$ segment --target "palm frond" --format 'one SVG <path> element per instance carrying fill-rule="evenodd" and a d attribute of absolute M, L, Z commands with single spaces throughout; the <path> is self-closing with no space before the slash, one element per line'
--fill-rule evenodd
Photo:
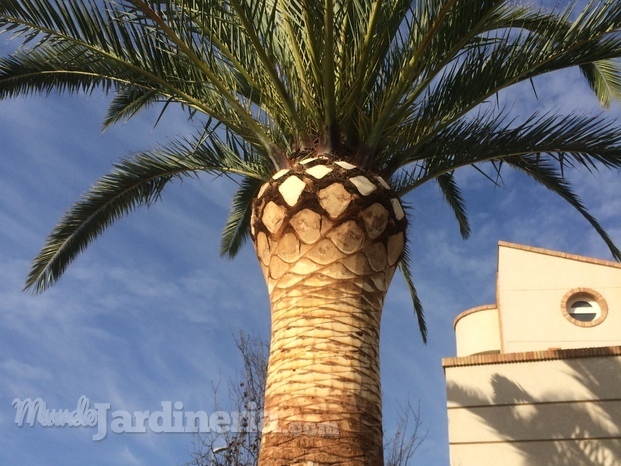
<path fill-rule="evenodd" d="M 614 243 L 610 237 L 595 218 L 587 210 L 580 199 L 572 190 L 568 182 L 556 168 L 548 161 L 542 160 L 535 155 L 525 155 L 527 156 L 505 158 L 505 162 L 511 166 L 525 173 L 538 182 L 565 200 L 581 214 L 586 219 L 605 242 L 615 259 L 621 261 L 621 251 Z"/>
<path fill-rule="evenodd" d="M 229 153 L 224 154 L 220 153 L 223 143 L 213 134 L 195 141 L 177 141 L 164 148 L 150 152 L 140 153 L 115 165 L 114 170 L 100 179 L 64 215 L 48 237 L 43 248 L 34 260 L 26 282 L 26 288 L 30 288 L 35 292 L 41 292 L 58 280 L 68 265 L 93 241 L 104 231 L 115 222 L 140 206 L 149 206 L 159 198 L 166 185 L 175 178 L 194 177 L 200 172 L 213 173 L 232 172 L 259 179 L 260 175 L 253 166 Z"/>
<path fill-rule="evenodd" d="M 250 236 L 250 222 L 252 206 L 252 201 L 256 196 L 263 182 L 257 178 L 244 177 L 241 182 L 238 190 L 233 197 L 231 210 L 222 233 L 220 251 L 220 255 L 228 259 L 233 259 Z"/>
<path fill-rule="evenodd" d="M 246 0 L 229 0 L 232 8 L 236 11 L 241 26 L 248 37 L 248 45 L 251 45 L 250 49 L 258 58 L 262 70 L 267 76 L 267 81 L 273 90 L 273 100 L 278 102 L 279 106 L 288 117 L 288 126 L 293 127 L 293 135 L 299 137 L 299 132 L 302 131 L 301 124 L 294 100 L 287 89 L 279 72 L 286 67 L 285 61 L 278 62 L 276 54 L 269 54 L 267 50 L 273 50 L 279 47 L 273 42 L 280 39 L 277 34 L 281 31 L 277 23 L 280 16 L 276 2 L 257 2 Z M 280 58 L 285 58 L 280 53 Z"/>
<path fill-rule="evenodd" d="M 271 120 L 261 121 L 252 114 L 252 100 L 237 92 L 248 87 L 243 75 L 233 68 L 211 45 L 205 37 L 194 34 L 192 28 L 175 21 L 167 22 L 167 12 L 174 10 L 174 4 L 167 2 L 170 9 L 152 9 L 148 2 L 141 0 L 130 0 L 118 2 L 105 1 L 106 8 L 100 7 L 98 2 L 75 0 L 14 0 L 0 3 L 0 28 L 7 29 L 33 44 L 31 49 L 16 52 L 12 59 L 0 64 L 0 98 L 24 93 L 55 90 L 78 90 L 76 83 L 91 89 L 97 85 L 108 92 L 117 83 L 141 87 L 189 106 L 219 121 L 251 143 L 261 146 L 276 168 L 283 164 L 278 158 L 281 150 L 267 132 L 276 133 Z"/>
<path fill-rule="evenodd" d="M 399 187 L 400 196 L 420 185 L 445 173 L 449 173 L 458 168 L 496 160 L 500 161 L 507 157 L 528 154 L 538 154 L 542 157 L 549 156 L 558 164 L 559 169 L 581 167 L 591 170 L 596 169 L 598 164 L 610 168 L 621 168 L 621 130 L 614 120 L 608 119 L 601 115 L 584 115 L 574 114 L 566 116 L 534 113 L 520 122 L 489 112 L 469 120 L 462 119 L 446 128 L 424 144 L 415 145 L 406 152 L 407 163 L 415 165 L 408 172 L 408 180 Z"/>
<path fill-rule="evenodd" d="M 212 0 L 130 0 L 137 21 L 150 23 L 203 73 L 205 78 L 224 99 L 227 105 L 237 112 L 246 125 L 253 127 L 253 119 L 260 121 L 273 134 L 280 131 L 289 136 L 299 125 L 295 105 L 285 86 L 275 59 L 269 52 L 273 51 L 275 38 L 280 31 L 275 22 L 275 8 L 268 2 L 249 2 L 245 0 L 216 1 Z M 252 104 L 258 104 L 254 109 L 259 111 L 260 115 L 253 114 Z M 268 141 L 264 140 L 264 146 L 269 147 Z M 265 138 L 266 134 L 259 134 L 260 138 Z"/>
<path fill-rule="evenodd" d="M 461 235 L 463 239 L 467 239 L 471 232 L 466 212 L 465 205 L 461 192 L 457 185 L 452 172 L 439 175 L 436 179 L 446 201 L 454 213 L 459 225 Z"/>
<path fill-rule="evenodd" d="M 427 343 L 427 328 L 423 308 L 412 278 L 410 263 L 409 251 L 406 245 L 403 259 L 399 262 L 399 268 L 402 273 L 409 291 L 419 326 L 420 333 L 424 343 Z"/>
<path fill-rule="evenodd" d="M 621 99 L 621 68 L 618 62 L 611 60 L 603 60 L 580 66 L 580 70 L 584 76 L 603 107 L 609 108 L 613 100 L 617 100 Z"/>
<path fill-rule="evenodd" d="M 369 138 L 368 145 L 372 148 L 376 148 L 388 138 L 385 134 L 387 128 L 395 128 L 409 117 L 410 107 L 441 72 L 452 62 L 459 58 L 464 52 L 464 48 L 472 41 L 478 41 L 477 36 L 488 28 L 486 21 L 503 2 L 499 0 L 450 0 L 445 2 L 433 2 L 425 1 L 417 2 L 406 36 L 407 40 L 397 52 L 398 62 L 398 73 L 391 73 L 391 79 L 383 86 L 381 108 Z M 391 68 L 395 66 L 394 62 L 387 64 Z"/>
<path fill-rule="evenodd" d="M 348 142 L 354 145 L 358 143 L 362 134 L 366 134 L 370 127 L 370 116 L 378 88 L 378 83 L 389 81 L 390 77 L 395 73 L 399 62 L 395 59 L 391 61 L 390 57 L 394 54 L 395 44 L 401 42 L 400 32 L 403 24 L 411 10 L 411 2 L 407 0 L 377 1 L 369 2 L 350 2 L 339 37 L 338 49 L 341 54 L 336 61 L 342 66 L 336 67 L 340 74 L 336 90 L 340 119 L 345 122 L 342 129 L 346 136 Z"/>
<path fill-rule="evenodd" d="M 14 54 L 0 59 L 0 99 L 12 98 L 22 95 L 39 94 L 48 94 L 55 91 L 60 93 L 67 92 L 84 92 L 88 94 L 98 88 L 106 92 L 114 87 L 114 80 L 108 75 L 106 70 L 97 67 L 96 63 L 91 62 L 89 67 L 78 66 L 71 68 L 68 64 L 81 63 L 86 51 L 78 47 L 62 46 L 56 46 L 54 50 L 39 48 L 30 51 L 18 50 Z"/>
<path fill-rule="evenodd" d="M 103 130 L 118 122 L 123 121 L 127 121 L 141 111 L 160 101 L 163 97 L 156 91 L 130 85 L 119 90 L 111 101 L 103 121 Z"/>
<path fill-rule="evenodd" d="M 505 28 L 524 29 L 545 36 L 551 31 L 563 30 L 565 35 L 574 26 L 570 18 L 576 8 L 576 4 L 572 3 L 561 13 L 557 15 L 551 14 L 544 14 L 539 10 L 533 10 L 526 6 L 520 6 L 502 7 L 497 13 L 494 22 L 496 28 Z M 612 99 L 617 99 L 621 96 L 620 92 L 618 64 L 613 60 L 604 60 L 599 62 L 593 62 L 580 65 L 580 70 L 586 79 L 589 85 L 599 100 L 601 105 L 608 109 Z M 586 16 L 597 17 L 597 3 L 591 2 L 585 9 L 581 16 L 583 23 Z M 599 13 L 604 17 L 610 17 L 615 15 L 614 10 L 607 10 L 606 14 Z"/>
<path fill-rule="evenodd" d="M 205 103 L 205 86 L 200 86 L 204 79 L 188 60 L 162 47 L 160 42 L 151 34 L 145 34 L 141 28 L 130 21 L 121 24 L 123 12 L 102 13 L 97 6 L 90 3 L 83 4 L 70 0 L 59 6 L 58 21 L 52 21 L 43 14 L 27 15 L 30 5 L 25 2 L 13 2 L 22 8 L 14 8 L 12 20 L 31 36 L 42 38 L 31 48 L 21 48 L 0 62 L 0 98 L 36 92 L 91 90 L 96 86 L 107 92 L 129 84 L 175 97 L 182 102 L 207 112 L 210 107 Z M 66 25 L 74 11 L 78 11 L 83 21 L 71 27 Z M 0 6 L 0 19 L 9 14 L 1 9 L 9 2 L 3 2 Z"/>
<path fill-rule="evenodd" d="M 600 166 L 621 169 L 621 131 L 615 122 L 602 117 L 571 115 L 566 117 L 534 114 L 520 124 L 487 114 L 468 121 L 459 121 L 443 131 L 434 139 L 419 147 L 409 157 L 412 167 L 398 178 L 397 192 L 400 196 L 430 180 L 438 178 L 460 167 L 473 166 L 487 162 L 507 163 L 515 167 L 519 167 L 529 175 L 565 199 L 584 216 L 606 242 L 615 257 L 620 257 L 609 237 L 571 191 L 568 181 L 561 179 L 564 170 L 582 168 L 592 172 Z M 560 176 L 553 172 L 551 167 L 555 167 Z M 541 167 L 541 172 L 537 172 L 537 166 Z M 500 170 L 501 166 L 496 164 L 496 169 Z"/>
<path fill-rule="evenodd" d="M 621 8 L 611 2 L 598 9 L 591 6 L 587 13 L 568 26 L 565 16 L 545 15 L 540 12 L 536 15 L 543 26 L 538 28 L 533 25 L 535 18 L 530 18 L 529 29 L 523 27 L 519 29 L 508 27 L 510 6 L 506 6 L 502 16 L 496 10 L 481 19 L 469 33 L 477 33 L 465 43 L 459 43 L 454 55 L 438 55 L 435 60 L 444 66 L 433 67 L 432 80 L 412 80 L 411 86 L 393 112 L 384 111 L 388 119 L 380 124 L 391 131 L 377 137 L 385 148 L 395 138 L 407 132 L 408 144 L 423 143 L 445 127 L 463 117 L 505 88 L 540 75 L 571 67 L 595 67 L 606 70 L 605 77 L 600 76 L 599 83 L 614 88 L 615 80 L 620 79 L 615 68 L 609 65 L 611 59 L 621 56 L 621 36 L 610 32 L 621 29 Z M 399 155 L 393 156 L 385 150 L 383 158 L 390 159 L 388 173 L 394 172 L 404 161 Z M 515 19 L 519 28 L 527 21 L 523 19 Z M 506 27 L 499 30 L 494 29 L 495 23 Z M 461 34 L 466 40 L 469 34 L 465 32 Z"/>

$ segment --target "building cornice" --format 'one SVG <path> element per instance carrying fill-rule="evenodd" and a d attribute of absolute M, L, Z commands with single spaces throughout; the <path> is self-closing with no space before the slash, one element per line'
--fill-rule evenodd
<path fill-rule="evenodd" d="M 621 269 L 621 263 L 613 261 L 572 254 L 548 249 L 524 245 L 503 241 L 499 241 L 498 246 L 521 250 L 541 254 L 573 260 L 581 262 L 599 265 Z"/>
<path fill-rule="evenodd" d="M 443 358 L 442 362 L 443 368 L 452 367 L 497 364 L 504 364 L 539 361 L 608 356 L 621 356 L 621 346 L 608 346 L 606 347 L 576 348 L 566 349 L 553 349 L 512 353 L 474 355 L 461 357 Z"/>

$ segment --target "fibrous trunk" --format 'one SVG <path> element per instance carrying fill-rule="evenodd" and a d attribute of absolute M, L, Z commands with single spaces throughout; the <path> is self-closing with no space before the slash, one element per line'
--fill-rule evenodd
<path fill-rule="evenodd" d="M 345 162 L 329 162 L 325 159 L 312 159 L 279 172 L 263 187 L 254 203 L 251 230 L 258 257 L 266 279 L 271 303 L 272 328 L 260 460 L 259 465 L 383 465 L 379 348 L 380 319 L 385 293 L 404 249 L 406 220 L 401 204 L 387 183 L 380 177 Z"/>

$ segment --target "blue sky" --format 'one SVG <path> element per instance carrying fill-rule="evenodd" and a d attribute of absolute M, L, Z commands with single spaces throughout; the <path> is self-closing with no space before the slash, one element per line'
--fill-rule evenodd
<path fill-rule="evenodd" d="M 235 184 L 208 176 L 171 185 L 157 204 L 120 221 L 80 256 L 57 285 L 38 297 L 21 291 L 29 263 L 60 216 L 92 183 L 122 157 L 180 134 L 191 134 L 192 126 L 178 113 L 171 110 L 154 130 L 155 113 L 101 133 L 100 126 L 108 99 L 101 95 L 18 99 L 0 103 L 0 278 L 0 392 L 1 464 L 63 465 L 168 465 L 189 462 L 193 434 L 111 433 L 102 441 L 93 441 L 94 427 L 17 427 L 12 400 L 41 397 L 49 408 L 73 410 L 82 394 L 93 403 L 110 403 L 112 411 L 158 411 L 163 401 L 182 402 L 186 410 L 214 411 L 212 384 L 232 378 L 241 368 L 233 337 L 240 330 L 267 339 L 269 335 L 269 304 L 263 280 L 250 244 L 233 263 L 218 258 L 219 236 Z M 606 247 L 584 219 L 565 203 L 515 172 L 504 172 L 505 188 L 495 187 L 472 169 L 458 175 L 468 204 L 473 233 L 468 241 L 461 240 L 456 223 L 435 186 L 423 187 L 406 198 L 411 213 L 410 240 L 415 280 L 425 307 L 429 328 L 429 344 L 422 344 L 403 279 L 397 275 L 388 294 L 383 320 L 381 349 L 385 428 L 391 434 L 398 402 L 420 403 L 423 429 L 429 431 L 415 458 L 419 465 L 448 465 L 445 386 L 440 359 L 454 355 L 453 319 L 465 309 L 494 302 L 497 242 L 503 240 L 607 259 L 611 257 Z M 537 80 L 538 102 L 529 85 L 519 87 L 506 97 L 518 114 L 538 106 L 564 114 L 574 108 L 593 114 L 601 111 L 575 71 Z M 617 172 L 602 171 L 595 177 L 587 173 L 571 174 L 580 196 L 617 242 L 621 244 L 621 188 Z M 618 105 L 609 114 L 620 117 Z"/>

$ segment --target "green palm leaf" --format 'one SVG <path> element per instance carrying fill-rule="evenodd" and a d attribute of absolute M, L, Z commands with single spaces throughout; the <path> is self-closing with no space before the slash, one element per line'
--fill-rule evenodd
<path fill-rule="evenodd" d="M 381 124 L 394 128 L 395 133 L 410 145 L 432 137 L 444 127 L 461 118 L 505 88 L 536 76 L 574 66 L 603 67 L 609 71 L 601 81 L 614 90 L 614 68 L 605 65 L 608 60 L 621 54 L 621 37 L 609 31 L 621 28 L 621 16 L 615 4 L 605 4 L 597 14 L 587 15 L 569 29 L 564 18 L 552 18 L 540 14 L 532 15 L 528 23 L 529 29 L 521 27 L 525 21 L 520 9 L 512 13 L 510 6 L 504 5 L 502 13 L 488 14 L 477 26 L 477 35 L 454 51 L 448 50 L 429 57 L 429 62 L 440 64 L 425 73 L 432 73 L 424 80 L 413 80 L 406 98 L 398 102 L 395 111 L 386 110 L 386 120 Z M 388 171 L 393 172 L 404 162 L 399 156 L 395 157 L 386 152 L 385 158 L 390 160 Z M 510 28 L 512 14 L 516 15 L 516 24 L 520 29 Z M 382 142 L 386 148 L 395 135 L 387 135 L 388 139 Z M 533 24 L 539 16 L 541 24 L 537 29 Z M 505 29 L 499 30 L 494 27 L 502 25 Z M 465 42 L 469 38 L 463 32 Z M 545 27 L 545 34 L 539 32 Z"/>
<path fill-rule="evenodd" d="M 233 197 L 231 211 L 229 215 L 222 234 L 220 250 L 221 255 L 230 259 L 234 258 L 249 237 L 250 233 L 250 225 L 252 201 L 256 196 L 263 182 L 255 178 L 245 177 L 241 182 L 238 190 Z"/>
<path fill-rule="evenodd" d="M 0 27 L 31 40 L 39 39 L 34 54 L 18 51 L 6 66 L 0 62 L 0 98 L 26 93 L 56 90 L 78 90 L 74 82 L 86 79 L 78 76 L 88 75 L 91 87 L 95 75 L 105 91 L 110 91 L 113 83 L 130 84 L 152 90 L 220 120 L 225 126 L 243 136 L 249 142 L 260 146 L 268 153 L 276 168 L 283 162 L 277 160 L 279 151 L 267 133 L 278 129 L 270 125 L 273 120 L 261 121 L 254 118 L 250 108 L 252 100 L 235 92 L 247 83 L 236 84 L 241 75 L 217 54 L 209 53 L 211 46 L 205 37 L 193 35 L 193 29 L 183 22 L 167 21 L 169 12 L 175 10 L 173 3 L 169 2 L 170 9 L 154 9 L 146 2 L 138 0 L 114 4 L 106 1 L 108 8 L 102 9 L 94 2 L 84 2 L 77 0 L 35 0 L 28 2 L 16 0 L 0 3 Z"/>
<path fill-rule="evenodd" d="M 526 156 L 504 159 L 507 163 L 525 173 L 531 177 L 536 181 L 564 199 L 580 213 L 591 225 L 597 232 L 609 248 L 614 258 L 621 261 L 621 251 L 614 243 L 610 237 L 595 218 L 589 213 L 582 203 L 580 199 L 572 190 L 569 184 L 559 171 L 551 164 L 541 160 L 535 155 Z"/>
<path fill-rule="evenodd" d="M 118 122 L 127 121 L 137 114 L 141 111 L 161 101 L 162 97 L 157 91 L 130 85 L 117 91 L 109 106 L 103 122 L 103 130 Z"/>
<path fill-rule="evenodd" d="M 580 166 L 590 170 L 595 169 L 598 163 L 609 168 L 621 168 L 621 133 L 613 120 L 598 116 L 576 114 L 564 116 L 535 113 L 520 123 L 492 113 L 487 113 L 469 120 L 460 120 L 448 127 L 426 142 L 406 149 L 404 159 L 410 164 L 415 164 L 408 172 L 407 180 L 399 186 L 398 192 L 402 195 L 414 188 L 445 173 L 449 173 L 458 168 L 513 156 L 536 154 L 551 158 L 560 169 Z"/>
<path fill-rule="evenodd" d="M 459 224 L 461 234 L 463 239 L 467 239 L 471 232 L 469 223 L 467 217 L 464 200 L 462 196 L 461 192 L 456 183 L 452 172 L 439 175 L 436 179 L 446 201 L 453 211 Z"/>
<path fill-rule="evenodd" d="M 621 260 L 621 255 L 606 233 L 570 189 L 569 182 L 561 177 L 562 172 L 567 169 L 581 167 L 589 171 L 597 170 L 598 166 L 621 169 L 621 135 L 613 121 L 598 117 L 573 115 L 565 117 L 535 114 L 519 125 L 488 114 L 468 121 L 460 121 L 447 128 L 431 140 L 410 152 L 408 160 L 414 165 L 398 179 L 397 189 L 400 196 L 428 181 L 450 174 L 457 168 L 489 162 L 505 162 L 524 171 L 530 176 L 561 196 L 580 212 L 602 237 L 615 257 Z"/>
<path fill-rule="evenodd" d="M 423 307 L 414 284 L 411 271 L 409 250 L 406 248 L 403 259 L 399 263 L 399 268 L 403 275 L 410 294 L 419 326 L 420 333 L 424 343 L 427 343 L 427 327 L 424 315 Z"/>
<path fill-rule="evenodd" d="M 149 206 L 159 198 L 165 186 L 175 178 L 188 177 L 196 177 L 200 172 L 215 173 L 228 172 L 261 179 L 260 167 L 238 158 L 224 147 L 228 147 L 213 134 L 196 141 L 179 141 L 171 143 L 169 147 L 150 152 L 142 153 L 116 164 L 113 171 L 103 177 L 66 212 L 47 239 L 44 246 L 33 262 L 25 287 L 30 288 L 35 292 L 41 292 L 57 281 L 67 267 L 75 258 L 81 252 L 106 229 L 115 222 L 140 206 Z"/>
<path fill-rule="evenodd" d="M 621 99 L 621 69 L 618 63 L 612 60 L 604 60 L 580 66 L 581 71 L 586 78 L 603 107 L 609 108 L 613 100 L 617 100 Z"/>

